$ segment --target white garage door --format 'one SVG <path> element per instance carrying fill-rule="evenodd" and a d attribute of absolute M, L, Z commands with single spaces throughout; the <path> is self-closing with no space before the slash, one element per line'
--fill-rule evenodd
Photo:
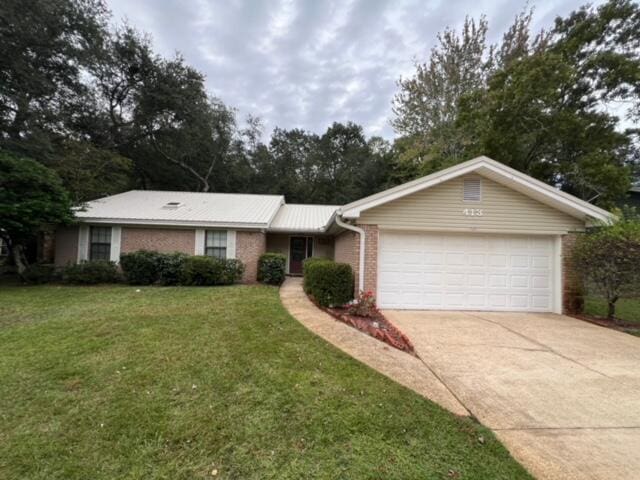
<path fill-rule="evenodd" d="M 378 276 L 378 302 L 381 308 L 414 309 L 523 311 L 549 312 L 553 310 L 554 254 L 554 238 L 549 236 L 526 236 L 470 234 L 435 234 L 396 232 L 380 232 L 379 243 Z"/>

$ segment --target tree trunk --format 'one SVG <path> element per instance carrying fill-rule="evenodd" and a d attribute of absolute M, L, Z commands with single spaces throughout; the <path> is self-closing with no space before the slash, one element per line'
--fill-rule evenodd
<path fill-rule="evenodd" d="M 28 264 L 22 245 L 12 245 L 12 250 L 14 262 L 17 269 L 18 274 L 22 277 L 23 274 Z"/>
<path fill-rule="evenodd" d="M 609 301 L 608 303 L 608 307 L 607 318 L 611 320 L 614 320 L 615 314 L 615 301 Z"/>

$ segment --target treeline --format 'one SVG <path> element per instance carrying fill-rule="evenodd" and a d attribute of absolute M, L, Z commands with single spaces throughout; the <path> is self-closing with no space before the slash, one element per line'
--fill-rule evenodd
<path fill-rule="evenodd" d="M 639 160 L 637 120 L 640 114 L 640 7 L 630 0 L 612 0 L 598 7 L 585 7 L 557 20 L 549 31 L 531 33 L 532 12 L 521 13 L 497 45 L 487 45 L 487 20 L 466 19 L 462 31 L 444 30 L 426 61 L 416 63 L 415 75 L 399 80 L 391 122 L 398 135 L 393 142 L 364 135 L 362 127 L 352 123 L 335 123 L 323 133 L 277 129 L 265 141 L 259 116 L 239 121 L 233 108 L 208 93 L 204 76 L 178 55 L 167 59 L 155 53 L 148 37 L 128 25 L 113 26 L 106 5 L 98 0 L 4 0 L 0 5 L 0 150 L 36 160 L 56 172 L 76 203 L 132 188 L 285 194 L 289 202 L 341 204 L 483 153 L 583 198 L 608 206 L 624 197 Z M 619 118 L 611 106 L 625 104 L 628 118 Z"/>

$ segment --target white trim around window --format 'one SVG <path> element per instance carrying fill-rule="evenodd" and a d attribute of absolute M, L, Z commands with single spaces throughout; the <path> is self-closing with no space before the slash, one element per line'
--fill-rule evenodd
<path fill-rule="evenodd" d="M 227 244 L 226 259 L 236 259 L 236 230 L 227 230 Z"/>
<path fill-rule="evenodd" d="M 111 226 L 111 240 L 110 259 L 112 262 L 119 263 L 121 250 L 121 236 L 122 230 L 121 226 Z"/>

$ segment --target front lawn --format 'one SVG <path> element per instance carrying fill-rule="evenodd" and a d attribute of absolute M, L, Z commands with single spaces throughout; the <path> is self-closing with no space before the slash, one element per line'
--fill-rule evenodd
<path fill-rule="evenodd" d="M 230 479 L 509 479 L 530 478 L 487 429 L 468 419 L 458 418 L 346 356 L 307 331 L 282 308 L 276 288 L 258 286 L 206 288 L 69 287 L 57 286 L 28 287 L 0 286 L 0 478 L 41 479 L 203 478 Z"/>
<path fill-rule="evenodd" d="M 621 299 L 616 302 L 616 318 L 626 323 L 637 324 L 637 327 L 625 327 L 624 330 L 640 337 L 640 299 Z M 607 311 L 607 303 L 605 299 L 594 297 L 586 297 L 585 302 L 585 314 L 596 317 L 606 317 Z"/>

